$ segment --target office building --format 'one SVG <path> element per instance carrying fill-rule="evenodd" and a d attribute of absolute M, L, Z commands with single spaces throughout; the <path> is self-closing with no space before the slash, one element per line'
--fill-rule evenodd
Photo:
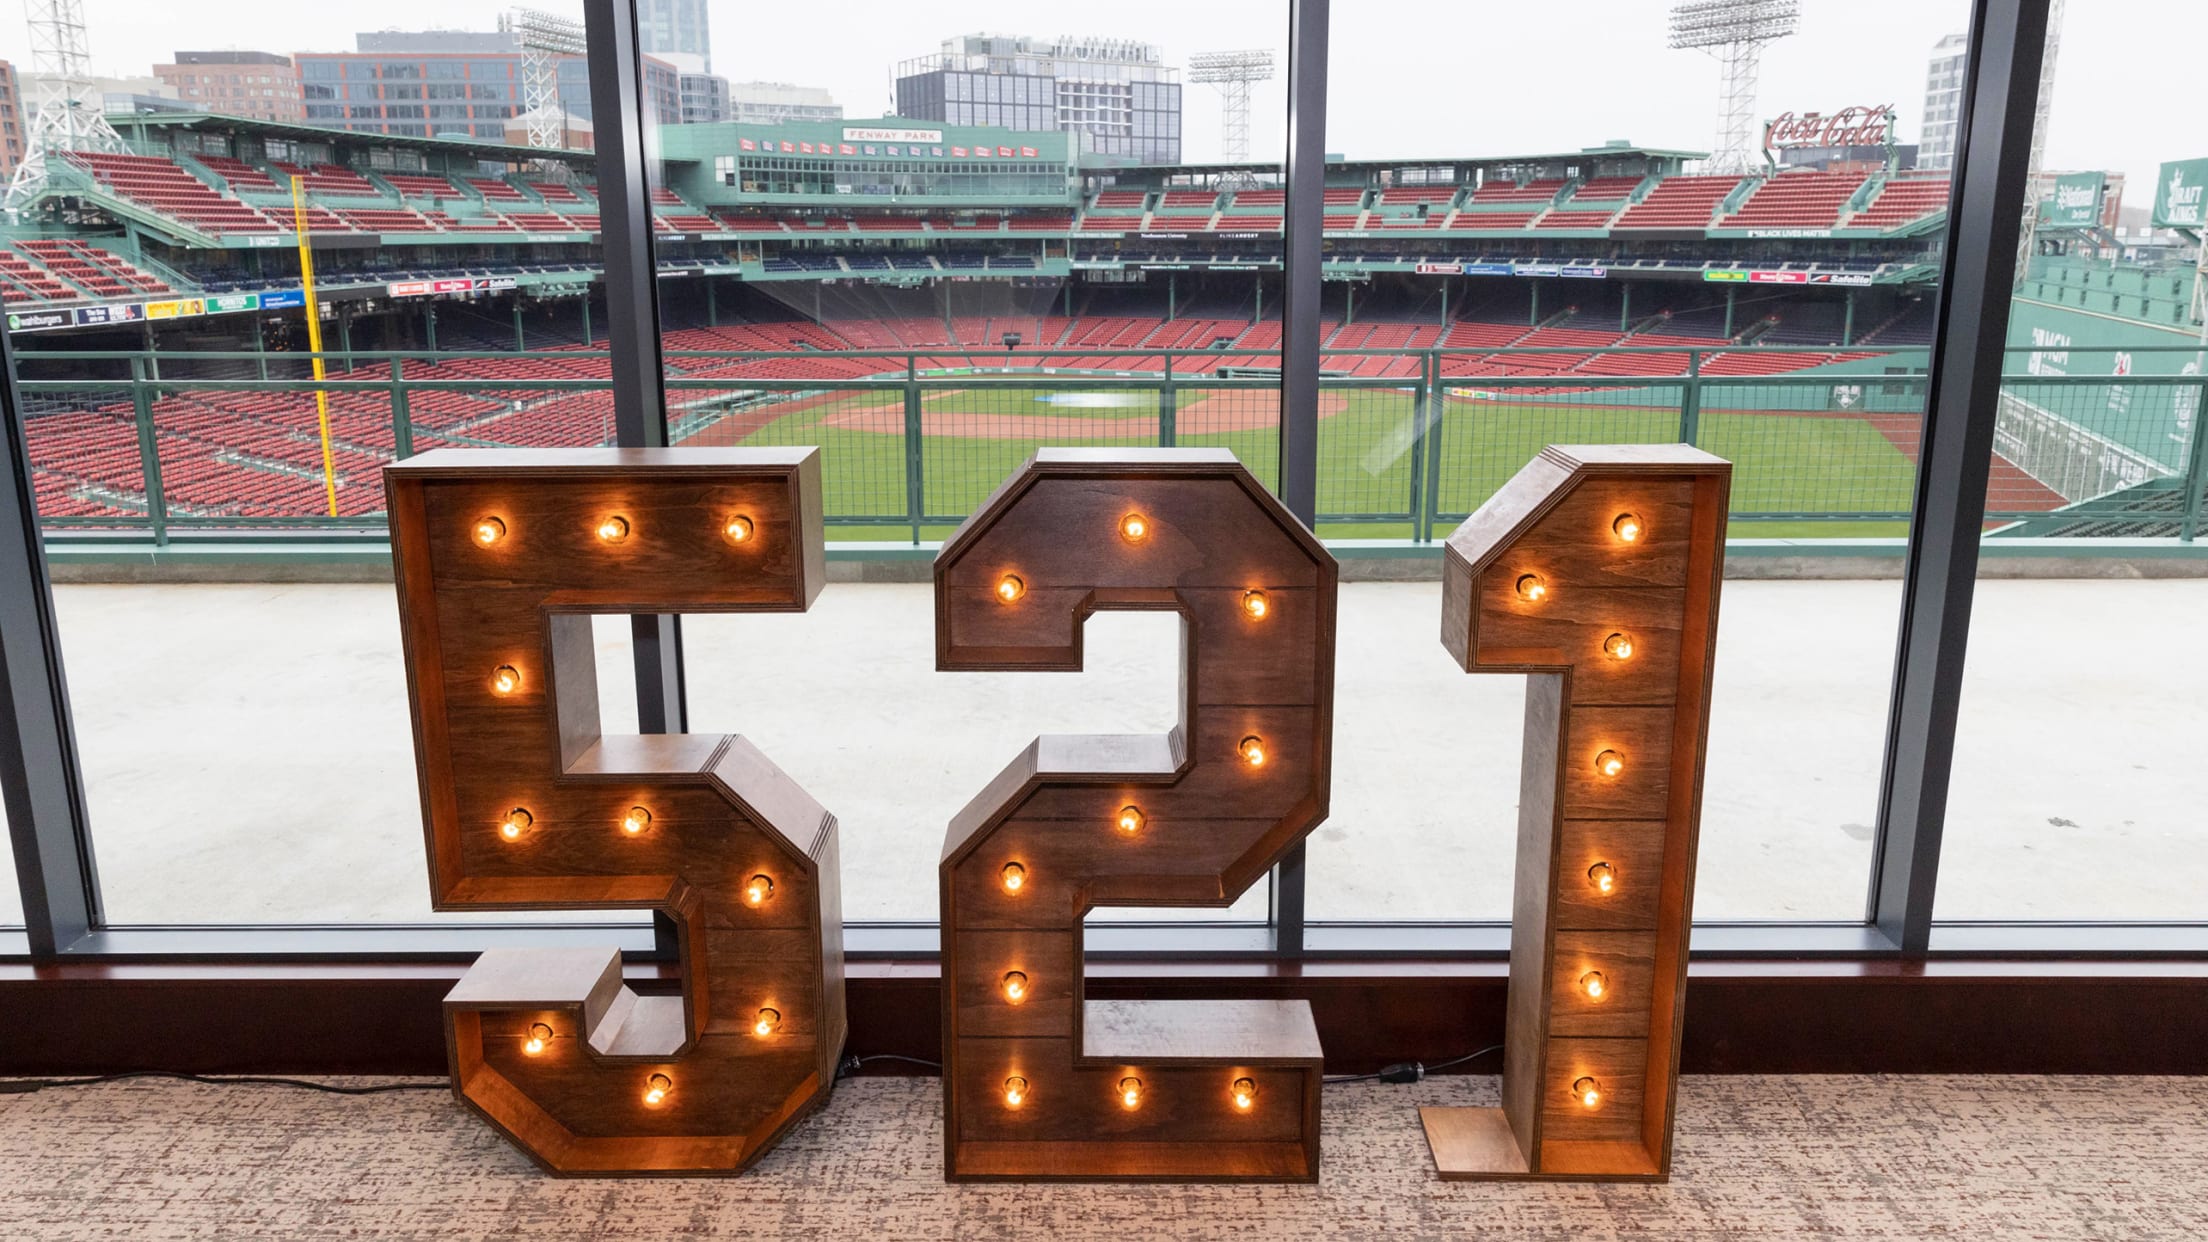
<path fill-rule="evenodd" d="M 306 122 L 314 125 L 398 136 L 464 135 L 497 140 L 505 135 L 507 122 L 527 110 L 521 43 L 515 32 L 387 31 L 359 33 L 354 52 L 296 54 Z M 674 124 L 682 120 L 680 75 L 672 63 L 646 56 L 643 66 L 655 123 Z M 553 106 L 578 119 L 591 117 L 587 60 L 581 57 L 555 56 L 557 92 Z"/>
<path fill-rule="evenodd" d="M 281 122 L 302 122 L 306 119 L 298 72 L 289 57 L 265 52 L 229 50 L 225 51 L 177 51 L 173 63 L 153 65 L 154 76 L 173 87 L 180 101 L 204 111 Z"/>
<path fill-rule="evenodd" d="M 1081 149 L 1143 163 L 1170 163 L 1181 159 L 1182 90 L 1177 69 L 1165 65 L 1158 45 L 1125 39 L 1059 38 L 973 34 L 944 40 L 939 52 L 903 61 L 894 72 L 897 115 L 961 125 L 996 126 L 1017 130 L 1060 130 L 1080 135 Z"/>

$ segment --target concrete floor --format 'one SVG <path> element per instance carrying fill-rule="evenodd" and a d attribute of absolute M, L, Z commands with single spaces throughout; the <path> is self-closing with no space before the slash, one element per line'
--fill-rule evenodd
<path fill-rule="evenodd" d="M 77 586 L 56 588 L 108 916 L 116 923 L 420 922 L 429 914 L 398 626 L 389 586 Z M 2208 581 L 1989 581 L 1980 588 L 1939 906 L 1942 918 L 2208 918 L 2190 862 L 2208 851 L 2208 765 L 2199 760 L 2208 660 L 2184 656 L 2208 611 Z M 745 732 L 834 811 L 842 822 L 845 908 L 852 920 L 933 918 L 936 862 L 945 821 L 1036 732 L 1159 730 L 1173 718 L 1172 621 L 1124 614 L 1093 620 L 1087 671 L 1079 674 L 947 674 L 932 672 L 931 599 L 926 586 L 837 584 L 804 616 L 697 617 L 686 620 L 695 729 Z M 1894 581 L 1736 582 L 1726 584 L 1696 913 L 1714 919 L 1856 919 L 1863 907 L 1900 587 Z M 1312 836 L 1310 908 L 1313 918 L 1507 918 L 1522 696 L 1517 678 L 1464 676 L 1439 647 L 1435 583 L 1358 583 L 1342 588 L 1334 816 Z M 600 628 L 606 703 L 628 702 L 624 624 Z M 0 896 L 0 923 L 20 918 L 12 890 Z M 1261 913 L 1261 892 L 1238 908 Z"/>

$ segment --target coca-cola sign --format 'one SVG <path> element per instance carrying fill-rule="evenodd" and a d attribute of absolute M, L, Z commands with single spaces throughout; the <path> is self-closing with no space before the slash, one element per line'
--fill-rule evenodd
<path fill-rule="evenodd" d="M 1886 145 L 1894 115 L 1892 104 L 1872 107 L 1851 106 L 1829 114 L 1810 112 L 1799 114 L 1790 111 L 1767 123 L 1764 144 L 1766 151 L 1802 148 L 1833 148 Z"/>

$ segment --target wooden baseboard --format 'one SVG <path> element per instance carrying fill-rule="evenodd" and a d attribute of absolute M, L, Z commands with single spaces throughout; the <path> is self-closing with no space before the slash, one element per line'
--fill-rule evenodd
<path fill-rule="evenodd" d="M 1697 962 L 1689 971 L 1682 1070 L 1695 1073 L 2007 1073 L 2208 1074 L 2208 961 L 2035 961 L 1904 964 L 1889 961 Z M 0 1012 L 7 1013 L 7 1037 L 0 1040 L 0 1075 L 82 1074 L 144 1069 L 221 1073 L 442 1075 L 446 1069 L 439 1003 L 466 967 L 463 963 L 0 964 Z M 1331 1073 L 1364 1073 L 1398 1060 L 1438 1061 L 1501 1041 L 1506 986 L 1501 963 L 1419 962 L 1207 966 L 1175 961 L 1163 964 L 1117 963 L 1090 973 L 1089 996 L 1100 999 L 1214 997 L 1304 999 L 1311 1002 Z M 930 965 L 852 960 L 848 970 L 849 1054 L 941 1059 L 938 982 Z M 926 1074 L 924 1066 L 886 1060 L 867 1065 L 866 1073 Z M 631 984 L 648 989 L 661 973 L 650 966 L 630 970 Z M 1451 1072 L 1495 1073 L 1499 1062 L 1490 1056 Z"/>

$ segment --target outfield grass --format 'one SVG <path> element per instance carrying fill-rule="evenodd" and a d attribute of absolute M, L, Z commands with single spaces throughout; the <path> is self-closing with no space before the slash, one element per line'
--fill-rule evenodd
<path fill-rule="evenodd" d="M 1911 505 L 1912 463 L 1869 423 L 1857 418 L 1705 409 L 1699 423 L 1698 445 L 1734 462 L 1732 534 L 1737 537 L 1810 538 L 1893 536 L 1907 533 L 1902 522 L 1786 518 L 1778 515 L 1903 512 Z M 924 407 L 931 422 L 948 414 L 971 420 L 976 434 L 921 436 L 921 466 L 928 516 L 955 519 L 970 511 L 1039 446 L 1152 446 L 1155 394 L 1128 393 L 1138 404 L 1092 408 L 1051 404 L 1036 398 L 1064 390 L 1022 388 L 928 393 Z M 1472 510 L 1548 443 L 1675 443 L 1681 430 L 1674 394 L 1652 389 L 1647 407 L 1550 403 L 1450 402 L 1441 428 L 1439 510 L 1446 526 Z M 1320 421 L 1319 509 L 1322 514 L 1370 514 L 1388 521 L 1321 523 L 1324 537 L 1409 538 L 1416 432 L 1414 397 L 1392 389 L 1348 392 L 1348 408 Z M 840 412 L 902 404 L 896 392 L 850 392 L 840 399 L 776 419 L 744 438 L 744 444 L 821 446 L 829 516 L 890 518 L 881 525 L 832 525 L 830 538 L 892 540 L 912 536 L 897 520 L 906 510 L 907 447 L 903 435 L 826 425 Z M 1245 405 L 1251 430 L 1177 436 L 1177 444 L 1230 448 L 1268 487 L 1277 484 L 1277 442 L 1271 389 L 1187 390 L 1178 393 L 1181 409 L 1208 398 Z M 1032 415 L 1077 423 L 1077 435 L 1059 426 L 1048 440 L 1021 436 L 1012 429 Z M 1630 391 L 1601 394 L 1605 403 L 1633 399 Z M 949 527 L 929 525 L 922 537 L 940 537 Z"/>

